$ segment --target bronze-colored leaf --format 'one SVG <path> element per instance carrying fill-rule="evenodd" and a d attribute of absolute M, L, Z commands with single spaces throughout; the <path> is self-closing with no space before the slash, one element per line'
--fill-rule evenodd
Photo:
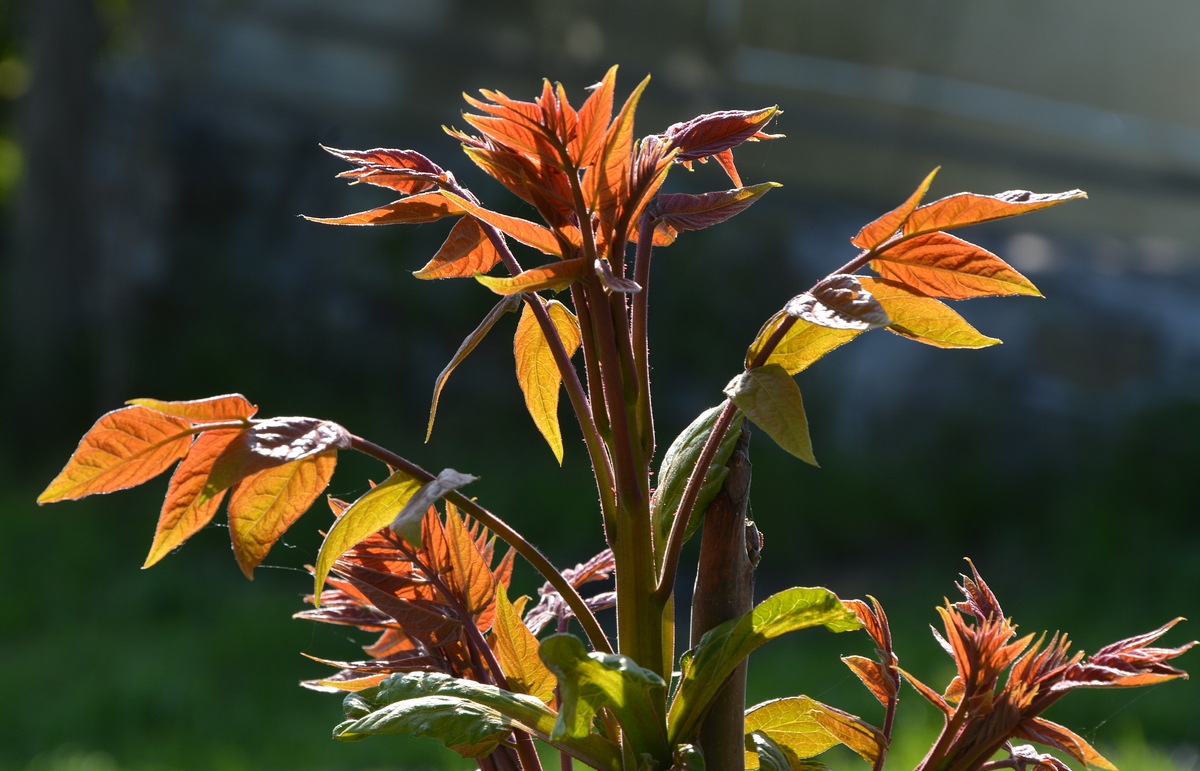
<path fill-rule="evenodd" d="M 634 118 L 638 102 L 650 79 L 648 75 L 632 92 L 615 118 L 608 127 L 599 153 L 594 164 L 588 167 L 583 178 L 583 188 L 589 208 L 600 215 L 602 221 L 610 224 L 615 221 L 617 205 L 623 200 L 628 183 L 634 140 Z"/>
<path fill-rule="evenodd" d="M 811 290 L 791 299 L 784 308 L 786 313 L 813 324 L 834 329 L 862 331 L 889 325 L 891 321 L 879 302 L 865 289 L 859 277 L 846 274 L 834 274 L 821 281 Z"/>
<path fill-rule="evenodd" d="M 500 254 L 480 226 L 478 221 L 472 217 L 466 216 L 457 221 L 446 240 L 431 260 L 413 275 L 420 279 L 468 278 L 473 277 L 475 273 L 486 273 L 501 260 Z"/>
<path fill-rule="evenodd" d="M 140 406 L 130 406 L 104 414 L 83 437 L 65 467 L 38 498 L 38 505 L 63 500 L 72 500 L 96 493 L 104 493 L 136 486 L 160 474 L 188 452 L 195 432 L 188 421 Z"/>
<path fill-rule="evenodd" d="M 450 200 L 469 214 L 490 225 L 518 241 L 545 253 L 565 258 L 562 248 L 553 231 L 530 221 L 497 213 L 484 208 L 472 202 L 449 193 L 444 193 Z"/>
<path fill-rule="evenodd" d="M 305 216 L 307 220 L 323 224 L 364 226 L 371 225 L 412 224 L 431 222 L 445 217 L 459 215 L 464 211 L 449 195 L 437 192 L 431 192 L 400 199 L 381 207 L 340 217 L 324 218 Z"/>
<path fill-rule="evenodd" d="M 588 258 L 582 257 L 541 266 L 527 270 L 515 276 L 502 278 L 476 274 L 476 280 L 497 294 L 507 295 L 551 289 L 557 291 L 564 290 L 581 277 L 589 267 Z"/>
<path fill-rule="evenodd" d="M 903 204 L 864 227 L 850 242 L 863 249 L 873 249 L 881 245 L 898 232 L 920 203 L 940 168 L 936 167 L 925 178 L 915 191 Z"/>
<path fill-rule="evenodd" d="M 216 513 L 228 487 L 209 487 L 210 475 L 217 460 L 242 432 L 237 430 L 217 430 L 203 433 L 196 439 L 186 457 L 177 468 L 172 476 L 156 528 L 154 539 L 143 568 L 152 566 L 206 525 Z"/>
<path fill-rule="evenodd" d="M 327 450 L 318 454 L 258 472 L 240 480 L 233 488 L 229 503 L 229 522 L 234 554 L 244 574 L 252 580 L 254 569 L 265 557 L 279 537 L 307 510 L 328 485 L 336 464 L 337 450 Z"/>
<path fill-rule="evenodd" d="M 666 194 L 658 196 L 653 205 L 653 212 L 661 221 L 677 230 L 698 230 L 718 224 L 745 210 L 772 188 L 779 187 L 778 183 L 769 182 L 754 186 L 698 195 L 680 194 Z"/>
<path fill-rule="evenodd" d="M 736 110 L 714 112 L 696 117 L 689 121 L 672 125 L 663 134 L 679 150 L 678 161 L 698 160 L 727 151 L 748 140 L 771 137 L 760 134 L 761 129 L 782 111 L 776 106 L 754 111 Z"/>
<path fill-rule="evenodd" d="M 434 188 L 443 177 L 443 170 L 427 158 L 416 151 L 378 148 L 364 151 L 349 151 L 322 146 L 322 149 L 343 160 L 356 165 L 356 168 L 338 174 L 338 178 L 350 178 L 353 184 L 361 182 L 398 191 L 407 196 Z"/>
<path fill-rule="evenodd" d="M 943 348 L 979 348 L 999 344 L 1000 340 L 982 335 L 956 312 L 943 302 L 920 294 L 898 283 L 862 276 L 861 281 L 864 288 L 871 293 L 884 310 L 892 322 L 887 328 L 897 334 L 930 345 Z"/>
<path fill-rule="evenodd" d="M 463 607 L 475 621 L 482 632 L 491 628 L 495 611 L 495 579 L 490 567 L 483 557 L 465 525 L 461 516 L 453 505 L 447 502 L 444 530 L 448 555 L 448 570 L 444 578 Z"/>
<path fill-rule="evenodd" d="M 242 394 L 231 394 L 221 396 L 185 401 L 163 401 L 145 398 L 129 400 L 125 404 L 141 406 L 195 423 L 218 422 L 249 419 L 257 412 L 258 406 L 251 404 Z"/>
<path fill-rule="evenodd" d="M 556 360 L 531 307 L 527 303 L 522 312 L 514 340 L 514 352 L 517 376 L 529 413 L 561 465 L 563 454 L 563 446 L 557 411 L 562 376 Z M 545 307 L 569 358 L 579 348 L 581 338 L 578 320 L 563 304 L 552 300 Z"/>
<path fill-rule="evenodd" d="M 1014 733 L 1014 736 L 1062 750 L 1081 762 L 1088 766 L 1096 766 L 1107 771 L 1117 771 L 1116 767 L 1081 737 L 1063 726 L 1044 719 L 1036 718 L 1023 720 Z"/>
<path fill-rule="evenodd" d="M 1072 190 L 1060 193 L 1038 194 L 1022 190 L 1011 190 L 991 196 L 968 193 L 959 193 L 919 207 L 911 215 L 904 223 L 903 232 L 906 237 L 939 230 L 945 230 L 1018 215 L 1056 205 L 1070 200 L 1086 198 L 1087 194 L 1081 190 Z"/>
<path fill-rule="evenodd" d="M 851 656 L 842 656 L 841 660 L 854 672 L 880 703 L 886 705 L 889 698 L 887 678 L 880 663 L 874 660 L 861 656 L 853 655 Z"/>
<path fill-rule="evenodd" d="M 996 255 L 983 248 L 941 231 L 907 239 L 879 253 L 870 265 L 883 278 L 900 283 L 931 297 L 962 299 L 987 296 L 1024 295 L 1041 296 L 1040 291 L 1026 278 Z"/>

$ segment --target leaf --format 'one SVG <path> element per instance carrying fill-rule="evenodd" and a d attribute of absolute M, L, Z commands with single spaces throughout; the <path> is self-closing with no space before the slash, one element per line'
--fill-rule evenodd
<path fill-rule="evenodd" d="M 589 269 L 589 262 L 587 258 L 577 258 L 541 266 L 524 271 L 515 276 L 502 278 L 476 274 L 476 280 L 497 294 L 506 295 L 550 289 L 561 291 L 571 285 Z"/>
<path fill-rule="evenodd" d="M 436 192 L 430 192 L 403 198 L 381 207 L 340 217 L 330 218 L 322 218 L 305 216 L 307 220 L 323 224 L 364 226 L 369 225 L 411 224 L 431 222 L 450 216 L 460 215 L 464 212 L 453 195 Z"/>
<path fill-rule="evenodd" d="M 857 655 L 843 656 L 840 658 L 864 684 L 880 703 L 886 706 L 890 697 L 887 677 L 881 664 L 877 661 Z"/>
<path fill-rule="evenodd" d="M 418 737 L 427 736 L 440 740 L 446 747 L 467 758 L 478 758 L 491 754 L 516 726 L 514 722 L 495 710 L 463 699 L 445 696 L 426 696 L 396 702 L 358 718 L 341 722 L 334 730 L 334 737 L 343 741 L 353 741 L 377 734 L 407 734 Z"/>
<path fill-rule="evenodd" d="M 562 377 L 553 353 L 531 306 L 527 303 L 523 309 L 514 339 L 514 351 L 517 377 L 527 408 L 537 427 L 550 446 L 560 466 L 563 458 L 563 446 L 557 411 Z M 581 342 L 579 322 L 566 306 L 552 299 L 546 306 L 547 312 L 560 338 L 569 359 L 575 353 Z"/>
<path fill-rule="evenodd" d="M 350 434 L 341 426 L 333 422 L 307 417 L 279 417 L 255 422 L 251 428 L 240 432 L 234 441 L 230 443 L 214 464 L 204 495 L 233 486 L 240 479 L 262 471 L 333 450 L 349 449 L 351 445 Z"/>
<path fill-rule="evenodd" d="M 634 293 L 642 291 L 642 287 L 631 279 L 615 275 L 608 260 L 604 258 L 597 258 L 594 264 L 595 270 L 604 288 L 611 292 L 622 293 Z"/>
<path fill-rule="evenodd" d="M 335 521 L 321 545 L 314 572 L 315 582 L 314 596 L 319 599 L 326 578 L 335 561 L 347 551 L 372 534 L 388 525 L 407 502 L 420 489 L 422 482 L 397 469 L 387 480 L 376 486 L 360 498 Z"/>
<path fill-rule="evenodd" d="M 871 763 L 875 762 L 882 748 L 887 746 L 887 740 L 879 730 L 851 714 L 819 702 L 814 702 L 813 716 L 830 735 Z"/>
<path fill-rule="evenodd" d="M 451 193 L 444 193 L 446 197 L 469 214 L 522 243 L 545 253 L 566 259 L 558 239 L 550 229 L 527 220 L 502 214 L 488 210 L 472 202 Z"/>
<path fill-rule="evenodd" d="M 741 618 L 729 621 L 707 632 L 692 652 L 689 665 L 683 673 L 668 714 L 669 740 L 672 745 L 689 740 L 698 728 L 712 700 L 721 689 L 727 677 L 752 651 L 767 641 L 793 631 L 822 625 L 834 632 L 852 631 L 861 627 L 856 617 L 832 592 L 822 588 L 795 587 L 773 595 Z"/>
<path fill-rule="evenodd" d="M 361 566 L 339 562 L 335 568 L 364 599 L 391 618 L 402 631 L 405 637 L 418 641 L 429 650 L 444 646 L 458 639 L 462 632 L 462 621 L 451 607 L 443 603 L 424 599 L 407 599 L 376 585 L 377 575 Z"/>
<path fill-rule="evenodd" d="M 104 493 L 136 486 L 160 474 L 188 452 L 195 432 L 187 421 L 140 406 L 131 406 L 112 411 L 102 416 L 84 436 L 64 468 L 37 499 L 39 505 L 64 500 L 75 500 L 91 494 Z"/>
<path fill-rule="evenodd" d="M 632 746 L 656 756 L 666 755 L 668 748 L 663 717 L 654 706 L 661 698 L 666 685 L 657 674 L 642 668 L 627 656 L 619 654 L 588 653 L 579 639 L 569 634 L 554 634 L 542 641 L 539 651 L 542 660 L 558 680 L 561 696 L 560 710 L 551 737 L 554 741 L 566 738 L 578 739 L 589 735 L 596 712 L 605 707 L 613 712 Z"/>
<path fill-rule="evenodd" d="M 608 124 L 611 118 L 616 75 L 618 67 L 614 64 L 600 81 L 578 111 L 578 121 L 576 134 L 568 146 L 570 156 L 580 168 L 594 164 L 599 156 Z"/>
<path fill-rule="evenodd" d="M 333 148 L 322 145 L 322 149 L 337 157 L 359 167 L 338 174 L 338 178 L 351 178 L 353 185 L 361 182 L 398 191 L 407 195 L 423 192 L 437 186 L 444 173 L 442 169 L 417 151 L 378 148 L 364 151 L 350 151 Z"/>
<path fill-rule="evenodd" d="M 654 529 L 655 557 L 656 568 L 661 566 L 661 560 L 689 478 L 723 408 L 719 405 L 703 412 L 674 439 L 664 455 L 657 474 L 658 485 L 652 495 L 650 509 Z M 726 465 L 740 435 L 743 414 L 737 412 L 706 473 L 694 506 L 692 518 L 685 531 L 685 541 L 700 525 L 708 505 L 720 490 L 729 471 Z"/>
<path fill-rule="evenodd" d="M 538 656 L 539 642 L 523 623 L 519 612 L 508 599 L 504 586 L 498 586 L 496 590 L 496 615 L 492 630 L 495 641 L 495 654 L 513 692 L 529 694 L 547 703 L 554 699 L 555 678 Z"/>
<path fill-rule="evenodd" d="M 448 699 L 487 710 L 507 721 L 510 728 L 524 730 L 593 767 L 605 771 L 619 771 L 621 767 L 619 747 L 595 734 L 567 741 L 551 740 L 550 735 L 555 723 L 555 714 L 534 697 L 510 693 L 492 686 L 439 673 L 414 672 L 392 675 L 375 688 L 370 688 L 347 696 L 343 702 L 347 721 L 334 730 L 341 733 L 340 738 L 362 738 L 359 734 L 383 732 L 374 729 L 386 720 L 385 710 L 409 701 L 431 698 Z M 376 716 L 371 723 L 362 722 L 369 716 Z M 445 740 L 442 735 L 430 732 L 437 738 Z"/>
<path fill-rule="evenodd" d="M 792 377 L 777 363 L 748 370 L 737 376 L 725 387 L 724 392 L 755 424 L 759 426 L 783 449 L 814 466 L 818 465 L 813 454 L 806 416 L 800 391 Z"/>
<path fill-rule="evenodd" d="M 853 339 L 864 331 L 859 329 L 835 329 L 810 323 L 802 319 L 795 319 L 764 364 L 777 364 L 785 369 L 789 375 L 794 375 L 806 369 L 829 352 Z M 750 367 L 778 327 L 788 315 L 780 310 L 762 328 L 747 352 L 745 366 Z"/>
<path fill-rule="evenodd" d="M 1081 737 L 1063 726 L 1041 718 L 1024 719 L 1015 731 L 1014 736 L 1059 749 L 1088 766 L 1094 766 L 1111 771 L 1117 771 L 1116 767 Z"/>
<path fill-rule="evenodd" d="M 513 310 L 522 302 L 520 294 L 512 294 L 503 298 L 484 318 L 476 329 L 462 342 L 451 360 L 436 378 L 425 442 L 429 442 L 441 392 L 450 375 L 463 360 L 469 355 L 503 315 Z"/>
<path fill-rule="evenodd" d="M 906 201 L 894 210 L 863 227 L 857 235 L 851 239 L 852 244 L 862 249 L 874 249 L 890 239 L 905 223 L 920 203 L 940 168 L 939 166 L 929 173 L 918 187 Z"/>
<path fill-rule="evenodd" d="M 903 235 L 910 237 L 932 231 L 943 230 L 975 224 L 1018 215 L 1056 205 L 1073 199 L 1088 198 L 1084 191 L 1076 189 L 1060 193 L 1046 194 L 1037 194 L 1022 190 L 1011 190 L 992 196 L 969 193 L 959 193 L 919 207 L 911 215 L 903 224 Z"/>
<path fill-rule="evenodd" d="M 632 92 L 606 131 L 601 149 L 595 163 L 586 170 L 582 183 L 589 208 L 600 215 L 603 222 L 612 223 L 615 219 L 616 208 L 621 201 L 628 182 L 634 139 L 634 117 L 639 100 L 650 80 L 648 75 Z"/>
<path fill-rule="evenodd" d="M 240 394 L 227 395 L 187 401 L 163 401 L 145 398 L 129 400 L 125 404 L 140 406 L 165 414 L 184 419 L 194 423 L 217 422 L 250 419 L 259 409 Z"/>
<path fill-rule="evenodd" d="M 432 505 L 447 494 L 477 480 L 479 478 L 447 468 L 441 471 L 436 478 L 425 483 L 410 497 L 405 502 L 402 508 L 390 523 L 390 528 L 407 542 L 418 549 L 423 547 L 422 526 L 427 512 Z"/>
<path fill-rule="evenodd" d="M 771 189 L 781 186 L 777 183 L 769 182 L 762 184 L 725 191 L 705 193 L 700 195 L 678 194 L 664 194 L 657 197 L 652 205 L 655 216 L 677 230 L 698 230 L 724 222 L 749 207 Z"/>
<path fill-rule="evenodd" d="M 785 312 L 810 323 L 835 329 L 864 330 L 886 326 L 891 322 L 886 313 L 870 293 L 866 291 L 860 281 L 860 277 L 846 274 L 834 274 L 817 283 L 813 289 L 791 299 L 784 308 Z"/>
<path fill-rule="evenodd" d="M 456 222 L 446 240 L 431 260 L 422 268 L 412 274 L 417 278 L 426 280 L 450 278 L 466 278 L 473 277 L 475 273 L 486 273 L 500 261 L 500 254 L 481 228 L 478 221 L 472 217 L 466 216 Z"/>
<path fill-rule="evenodd" d="M 976 245 L 943 232 L 934 232 L 903 241 L 878 254 L 871 262 L 871 267 L 883 278 L 901 283 L 925 295 L 950 299 L 962 299 L 987 296 L 1022 295 L 1042 296 L 1039 290 L 1026 278 L 993 253 Z"/>
<path fill-rule="evenodd" d="M 862 277 L 862 285 L 875 297 L 893 322 L 888 327 L 889 331 L 914 340 L 941 348 L 980 348 L 1000 344 L 1000 340 L 982 335 L 955 311 L 939 300 L 924 296 L 900 284 L 880 279 Z"/>
<path fill-rule="evenodd" d="M 446 506 L 445 528 L 448 562 L 451 569 L 445 577 L 460 604 L 472 617 L 481 631 L 487 631 L 492 625 L 495 609 L 496 582 L 489 565 L 489 560 L 485 559 L 464 524 L 455 507 L 447 501 Z"/>
<path fill-rule="evenodd" d="M 196 440 L 185 458 L 176 469 L 171 479 L 156 528 L 154 539 L 142 569 L 152 566 L 206 525 L 216 513 L 228 487 L 206 491 L 214 464 L 230 444 L 238 438 L 241 432 L 237 430 L 218 430 L 203 433 Z"/>
<path fill-rule="evenodd" d="M 735 186 L 741 187 L 743 183 L 737 170 L 735 164 L 733 154 L 731 149 L 726 149 L 712 156 L 715 161 L 721 166 Z"/>
<path fill-rule="evenodd" d="M 686 122 L 671 125 L 663 135 L 680 151 L 677 161 L 699 160 L 731 149 L 755 137 L 766 124 L 782 111 L 776 106 L 753 111 L 737 110 L 720 111 L 699 116 Z"/>
<path fill-rule="evenodd" d="M 788 763 L 781 768 L 790 769 L 800 760 L 813 757 L 840 743 L 838 739 L 830 734 L 812 714 L 817 702 L 804 695 L 765 702 L 746 711 L 745 730 L 748 739 L 755 733 L 769 738 Z M 755 755 L 762 753 L 757 748 L 759 743 L 755 742 L 757 752 L 749 747 L 751 743 L 747 740 L 746 768 L 750 769 L 755 766 Z"/>
<path fill-rule="evenodd" d="M 798 761 L 794 762 L 782 747 L 765 734 L 758 731 L 746 733 L 745 742 L 746 755 L 745 766 L 748 770 L 760 769 L 764 771 L 800 771 L 809 769 L 810 764 L 803 764 Z"/>
<path fill-rule="evenodd" d="M 235 558 L 247 578 L 252 579 L 254 569 L 265 557 L 279 537 L 308 509 L 328 485 L 334 471 L 337 455 L 336 450 L 327 450 L 322 453 L 258 472 L 239 481 L 232 490 L 229 503 L 229 524 Z"/>

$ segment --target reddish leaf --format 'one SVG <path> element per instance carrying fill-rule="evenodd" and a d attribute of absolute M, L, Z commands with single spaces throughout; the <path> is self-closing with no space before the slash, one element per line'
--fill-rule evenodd
<path fill-rule="evenodd" d="M 939 300 L 924 296 L 898 283 L 867 277 L 860 277 L 863 288 L 872 294 L 892 322 L 887 328 L 897 334 L 930 345 L 943 348 L 980 348 L 999 344 L 999 340 L 981 334 L 949 306 Z"/>
<path fill-rule="evenodd" d="M 583 178 L 583 186 L 589 208 L 600 215 L 602 221 L 611 223 L 615 220 L 617 207 L 623 199 L 628 181 L 634 142 L 634 118 L 638 102 L 650 79 L 648 75 L 632 92 L 606 132 L 601 150 L 594 165 L 588 167 Z"/>
<path fill-rule="evenodd" d="M 85 434 L 65 467 L 38 498 L 38 505 L 63 500 L 72 500 L 96 493 L 104 493 L 136 486 L 160 474 L 188 452 L 195 432 L 188 421 L 140 406 L 130 406 L 107 413 Z"/>
<path fill-rule="evenodd" d="M 741 187 L 743 184 L 735 165 L 733 154 L 731 149 L 727 149 L 713 155 L 713 159 L 721 166 L 735 186 Z"/>
<path fill-rule="evenodd" d="M 1052 206 L 1071 200 L 1088 197 L 1081 189 L 1052 194 L 1037 194 L 1021 190 L 1011 190 L 991 196 L 968 193 L 959 193 L 917 208 L 904 223 L 903 232 L 906 238 L 932 231 L 949 229 L 1018 215 Z"/>
<path fill-rule="evenodd" d="M 454 618 L 452 609 L 443 604 L 420 600 L 412 601 L 397 598 L 352 575 L 347 575 L 347 579 L 377 608 L 393 618 L 402 628 L 406 634 L 419 640 L 428 647 L 435 647 L 453 641 L 461 632 L 461 623 Z"/>
<path fill-rule="evenodd" d="M 153 542 L 142 568 L 151 567 L 206 525 L 216 513 L 228 486 L 209 487 L 210 475 L 218 458 L 243 432 L 236 430 L 218 430 L 203 433 L 197 439 L 172 476 L 157 525 Z"/>
<path fill-rule="evenodd" d="M 585 274 L 589 267 L 588 258 L 577 258 L 542 266 L 524 271 L 516 276 L 501 278 L 476 274 L 476 280 L 496 293 L 502 295 L 510 295 L 526 292 L 535 292 L 547 289 L 558 291 L 565 289 Z"/>
<path fill-rule="evenodd" d="M 940 168 L 936 167 L 926 177 L 910 197 L 900 206 L 864 227 L 850 242 L 862 249 L 874 249 L 892 237 L 905 223 L 920 203 Z"/>
<path fill-rule="evenodd" d="M 818 702 L 813 702 L 816 706 L 811 713 L 814 719 L 831 735 L 869 762 L 874 763 L 882 749 L 887 747 L 888 742 L 880 730 L 851 714 Z"/>
<path fill-rule="evenodd" d="M 423 192 L 435 187 L 444 174 L 442 169 L 420 153 L 410 150 L 399 150 L 378 148 L 365 151 L 348 151 L 322 146 L 329 153 L 359 167 L 338 174 L 338 178 L 351 178 L 354 183 L 361 182 L 398 191 L 407 195 Z"/>
<path fill-rule="evenodd" d="M 871 659 L 861 656 L 842 656 L 841 660 L 854 672 L 880 703 L 886 705 L 890 697 L 888 679 L 881 664 Z"/>
<path fill-rule="evenodd" d="M 1063 726 L 1041 718 L 1032 718 L 1021 722 L 1014 734 L 1017 737 L 1060 749 L 1086 765 L 1099 767 L 1108 771 L 1117 771 L 1116 767 L 1099 753 L 1084 739 Z"/>
<path fill-rule="evenodd" d="M 553 147 L 543 129 L 536 123 L 529 121 L 516 119 L 512 116 L 499 117 L 494 115 L 481 116 L 464 112 L 463 118 L 484 136 L 496 144 L 531 157 L 557 161 Z M 464 94 L 465 100 L 475 108 L 487 111 L 489 107 L 484 103 Z"/>
<path fill-rule="evenodd" d="M 374 209 L 340 217 L 324 218 L 305 216 L 307 220 L 323 224 L 364 226 L 369 225 L 409 224 L 432 222 L 449 216 L 461 215 L 463 211 L 449 195 L 435 192 L 411 196 Z"/>
<path fill-rule="evenodd" d="M 954 710 L 948 705 L 940 694 L 914 677 L 903 669 L 896 668 L 918 693 L 948 716 L 952 714 Z"/>
<path fill-rule="evenodd" d="M 697 230 L 718 224 L 745 210 L 772 188 L 779 187 L 778 183 L 769 182 L 750 187 L 698 195 L 680 194 L 667 194 L 658 196 L 653 205 L 653 214 L 664 223 L 677 230 Z"/>
<path fill-rule="evenodd" d="M 754 111 L 733 110 L 715 112 L 699 116 L 687 122 L 675 124 L 668 128 L 664 135 L 680 152 L 675 160 L 683 162 L 702 159 L 729 150 L 746 141 L 756 138 L 762 128 L 780 112 L 777 106 Z"/>
<path fill-rule="evenodd" d="M 661 221 L 657 223 L 653 232 L 652 243 L 653 246 L 670 246 L 676 239 L 678 232 L 665 222 Z M 629 240 L 636 244 L 638 240 L 638 228 L 631 228 L 629 234 Z"/>
<path fill-rule="evenodd" d="M 486 209 L 472 202 L 446 192 L 446 197 L 466 212 L 526 245 L 548 254 L 563 257 L 563 250 L 553 231 L 530 221 L 497 213 Z"/>
<path fill-rule="evenodd" d="M 417 278 L 426 279 L 463 278 L 471 277 L 476 273 L 485 273 L 501 260 L 500 254 L 488 238 L 475 218 L 467 216 L 462 218 L 455 224 L 443 245 L 428 264 L 413 274 Z"/>
<path fill-rule="evenodd" d="M 592 92 L 579 110 L 577 132 L 568 149 L 572 158 L 580 168 L 590 166 L 595 163 L 600 154 L 607 126 L 611 118 L 616 75 L 618 67 L 614 65 L 608 71 L 600 83 L 595 85 Z"/>
<path fill-rule="evenodd" d="M 1019 295 L 1042 296 L 1031 282 L 996 255 L 983 248 L 943 232 L 933 232 L 903 241 L 879 253 L 870 265 L 883 278 L 899 282 L 925 295 L 950 299 L 963 299 L 986 296 Z"/>
<path fill-rule="evenodd" d="M 487 147 L 480 148 L 467 146 L 463 150 L 475 164 L 519 197 L 535 206 L 546 221 L 557 228 L 569 223 L 574 203 L 569 177 L 560 169 L 550 165 L 540 164 L 535 160 L 513 152 Z"/>
<path fill-rule="evenodd" d="M 795 297 L 787 303 L 784 309 L 787 314 L 816 325 L 841 330 L 865 330 L 889 325 L 891 321 L 878 301 L 865 289 L 858 277 L 846 274 L 835 274 L 824 279 L 811 290 Z"/>
<path fill-rule="evenodd" d="M 312 504 L 328 485 L 336 464 L 336 450 L 327 450 L 322 453 L 261 471 L 239 481 L 233 489 L 229 503 L 229 522 L 234 554 L 244 574 L 252 580 L 254 569 L 265 557 L 275 542 Z"/>
<path fill-rule="evenodd" d="M 158 412 L 187 420 L 193 423 L 218 422 L 237 420 L 248 420 L 257 412 L 258 407 L 252 404 L 243 396 L 239 394 L 226 395 L 187 401 L 163 401 L 145 398 L 129 400 L 126 404 L 141 406 Z"/>
<path fill-rule="evenodd" d="M 455 507 L 447 502 L 444 529 L 448 551 L 450 572 L 444 577 L 457 599 L 476 622 L 482 631 L 490 629 L 494 617 L 496 584 L 490 566 L 483 558 Z"/>

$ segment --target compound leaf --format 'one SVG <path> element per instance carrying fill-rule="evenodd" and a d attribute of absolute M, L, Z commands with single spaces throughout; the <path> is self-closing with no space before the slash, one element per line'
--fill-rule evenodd
<path fill-rule="evenodd" d="M 413 275 L 418 279 L 470 278 L 476 273 L 486 273 L 500 261 L 500 254 L 474 217 L 466 216 L 456 222 L 445 241 L 431 260 Z"/>
<path fill-rule="evenodd" d="M 814 456 L 801 394 L 791 375 L 777 363 L 750 369 L 737 376 L 725 387 L 724 392 L 747 417 L 766 432 L 783 449 L 814 466 L 818 465 Z"/>
<path fill-rule="evenodd" d="M 870 265 L 883 279 L 895 281 L 931 297 L 955 299 L 989 296 L 1020 295 L 1042 296 L 1039 290 L 1024 276 L 988 250 L 944 232 L 933 232 L 903 241 L 878 254 Z"/>
<path fill-rule="evenodd" d="M 448 199 L 474 217 L 526 245 L 548 254 L 563 257 L 562 248 L 558 240 L 550 229 L 527 220 L 498 213 L 484 208 L 472 202 L 449 193 L 443 193 Z"/>
<path fill-rule="evenodd" d="M 557 411 L 562 377 L 551 348 L 528 302 L 523 309 L 514 340 L 514 352 L 517 376 L 527 408 L 537 427 L 550 446 L 560 466 L 563 458 L 563 446 Z M 569 357 L 573 355 L 580 345 L 581 337 L 578 319 L 562 303 L 552 300 L 545 307 Z"/>

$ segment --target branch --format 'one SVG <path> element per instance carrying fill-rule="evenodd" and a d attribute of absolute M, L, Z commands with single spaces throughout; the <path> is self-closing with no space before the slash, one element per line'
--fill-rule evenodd
<path fill-rule="evenodd" d="M 639 397 L 636 416 L 646 458 L 653 456 L 655 441 L 649 372 L 648 309 L 648 289 L 650 264 L 652 253 L 652 241 L 655 223 L 653 218 L 644 213 L 639 223 L 638 240 L 636 248 L 633 279 L 642 289 L 633 296 L 631 332 L 635 369 L 639 387 Z"/>

